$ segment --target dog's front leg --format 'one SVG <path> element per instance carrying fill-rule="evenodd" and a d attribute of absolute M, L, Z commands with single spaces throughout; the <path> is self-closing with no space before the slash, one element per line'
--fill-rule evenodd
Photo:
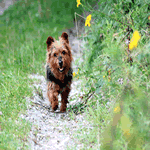
<path fill-rule="evenodd" d="M 58 107 L 58 94 L 59 94 L 56 86 L 55 83 L 49 82 L 48 87 L 48 91 L 47 92 L 49 93 L 47 93 L 49 100 L 51 104 L 52 110 L 55 111 Z"/>
<path fill-rule="evenodd" d="M 60 110 L 61 112 L 65 112 L 67 107 L 68 100 L 68 96 L 70 91 L 70 87 L 65 87 L 64 91 L 61 93 L 61 105 Z"/>
<path fill-rule="evenodd" d="M 60 94 L 56 91 L 55 90 L 52 94 L 51 99 L 52 104 L 51 102 L 52 107 L 52 110 L 55 111 L 58 107 L 58 94 Z"/>

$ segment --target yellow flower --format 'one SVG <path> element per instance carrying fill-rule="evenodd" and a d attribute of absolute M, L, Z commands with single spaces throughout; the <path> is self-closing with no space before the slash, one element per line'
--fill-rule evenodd
<path fill-rule="evenodd" d="M 115 113 L 120 112 L 120 110 L 121 110 L 119 106 L 117 106 L 114 110 L 114 112 L 117 112 Z"/>
<path fill-rule="evenodd" d="M 91 24 L 90 23 L 91 19 L 91 15 L 92 14 L 88 15 L 86 19 L 85 26 L 87 26 L 87 24 L 90 28 Z"/>
<path fill-rule="evenodd" d="M 79 72 L 79 68 L 78 71 L 76 74 L 80 73 Z"/>
<path fill-rule="evenodd" d="M 121 126 L 123 133 L 126 138 L 130 137 L 131 133 L 130 135 L 130 130 L 132 123 L 128 117 L 123 115 L 121 118 Z"/>
<path fill-rule="evenodd" d="M 139 39 L 140 41 L 141 36 L 140 36 L 138 31 L 137 30 L 134 32 L 129 45 L 129 49 L 131 50 L 135 47 L 136 49 Z"/>
<path fill-rule="evenodd" d="M 73 77 L 75 77 L 75 72 L 73 72 Z"/>
<path fill-rule="evenodd" d="M 91 14 L 87 16 L 86 20 L 90 21 L 91 19 Z"/>
<path fill-rule="evenodd" d="M 81 4 L 80 1 L 81 0 L 77 0 L 77 7 Z"/>
<path fill-rule="evenodd" d="M 138 31 L 136 30 L 133 34 L 134 37 L 137 41 L 140 40 L 141 36 L 140 36 Z"/>
<path fill-rule="evenodd" d="M 136 49 L 137 45 L 137 41 L 135 40 L 129 44 L 129 49 L 131 50 L 135 47 Z"/>
<path fill-rule="evenodd" d="M 102 77 L 105 78 L 105 76 Z"/>
<path fill-rule="evenodd" d="M 87 20 L 86 19 L 85 26 L 89 26 L 90 28 L 91 25 L 89 21 Z"/>

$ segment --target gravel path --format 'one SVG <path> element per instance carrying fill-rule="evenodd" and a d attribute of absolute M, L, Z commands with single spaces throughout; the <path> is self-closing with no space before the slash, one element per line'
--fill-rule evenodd
<path fill-rule="evenodd" d="M 34 90 L 33 91 L 33 96 L 31 100 L 31 98 L 27 98 L 28 107 L 26 115 L 21 114 L 21 117 L 26 119 L 27 120 L 32 124 L 32 128 L 30 133 L 28 142 L 31 147 L 32 150 L 62 150 L 67 149 L 67 147 L 73 148 L 76 144 L 77 148 L 78 149 L 82 149 L 82 143 L 81 143 L 76 139 L 74 139 L 73 134 L 78 130 L 85 126 L 89 127 L 89 123 L 88 122 L 84 120 L 84 113 L 79 115 L 74 115 L 73 118 L 75 119 L 70 119 L 69 113 L 68 112 L 64 113 L 60 113 L 58 109 L 56 112 L 52 112 L 50 108 L 50 104 L 47 97 L 46 92 L 46 87 L 47 89 L 45 77 L 37 74 L 33 74 L 35 75 L 30 75 L 29 78 L 33 79 L 37 79 L 32 86 Z M 79 102 L 80 100 L 78 95 L 82 95 L 83 94 L 80 89 L 80 82 L 79 80 L 77 81 L 73 81 L 72 85 L 72 89 L 70 93 L 69 99 L 73 99 L 74 101 L 69 102 L 69 105 L 73 105 Z M 81 58 L 81 54 L 79 52 L 79 43 L 83 43 L 77 39 L 75 35 L 74 37 L 71 33 L 70 36 L 70 44 L 72 47 L 72 51 L 74 59 Z M 73 62 L 73 67 L 75 71 L 77 66 L 76 66 Z M 71 29 L 69 30 L 75 31 L 75 29 Z M 60 102 L 60 98 L 59 96 L 59 100 Z"/>
<path fill-rule="evenodd" d="M 8 9 L 8 8 L 11 4 L 12 6 L 13 4 L 16 0 L 0 0 L 0 15 L 2 15 L 5 10 Z"/>
<path fill-rule="evenodd" d="M 84 120 L 84 113 L 79 115 L 74 115 L 72 120 L 71 120 L 68 112 L 64 113 L 60 113 L 58 108 L 57 112 L 52 112 L 50 108 L 50 104 L 47 97 L 46 91 L 47 89 L 45 77 L 37 74 L 34 74 L 29 76 L 29 78 L 34 79 L 36 79 L 33 85 L 31 85 L 33 88 L 33 97 L 31 98 L 27 98 L 28 107 L 26 115 L 21 114 L 21 117 L 29 121 L 32 125 L 32 129 L 31 129 L 28 141 L 28 145 L 31 146 L 31 150 L 64 150 L 68 148 L 68 147 L 71 148 L 75 147 L 78 149 L 82 149 L 82 143 L 76 139 L 74 138 L 73 134 L 77 132 L 77 130 L 79 130 L 84 127 L 88 127 L 89 128 L 90 126 L 88 122 Z M 72 48 L 72 52 L 74 60 L 75 60 L 80 57 L 80 62 L 84 60 L 81 59 L 81 53 L 78 51 L 82 51 L 82 50 L 78 48 L 83 47 L 84 43 L 85 42 L 78 40 L 76 36 L 76 32 L 75 28 L 73 28 L 66 31 L 69 33 L 69 41 Z M 80 82 L 78 79 L 77 81 L 73 81 L 72 85 L 72 89 L 70 93 L 69 99 L 73 100 L 68 104 L 72 106 L 76 104 L 81 101 L 78 95 L 83 95 L 80 88 Z M 73 68 L 76 73 L 78 65 L 76 66 L 73 61 Z M 60 98 L 59 96 L 59 100 L 60 102 Z"/>
<path fill-rule="evenodd" d="M 84 114 L 75 116 L 75 114 L 73 118 L 75 119 L 70 119 L 69 114 L 67 113 L 60 113 L 58 109 L 55 113 L 51 112 L 48 100 L 46 96 L 46 84 L 45 79 L 43 76 L 37 75 L 31 75 L 30 78 L 35 78 L 40 80 L 40 83 L 34 83 L 34 87 L 33 93 L 34 95 L 32 99 L 27 97 L 28 107 L 26 115 L 21 114 L 21 117 L 26 119 L 27 120 L 32 123 L 32 128 L 30 133 L 28 143 L 29 141 L 29 145 L 31 145 L 31 149 L 33 150 L 37 149 L 38 150 L 48 150 L 48 149 L 52 150 L 67 149 L 67 146 L 72 147 L 76 145 L 78 142 L 78 149 L 82 148 L 82 144 L 77 141 L 75 143 L 75 139 L 73 139 L 73 135 L 76 131 L 84 126 L 87 126 L 88 124 L 89 123 L 84 120 Z M 70 94 L 70 98 L 73 98 L 79 92 L 78 81 L 72 83 L 72 90 Z M 41 89 L 41 93 L 38 92 L 40 91 L 36 89 Z"/>

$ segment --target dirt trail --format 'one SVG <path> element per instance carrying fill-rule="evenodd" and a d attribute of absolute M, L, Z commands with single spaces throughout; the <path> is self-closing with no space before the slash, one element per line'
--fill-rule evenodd
<path fill-rule="evenodd" d="M 81 149 L 83 145 L 78 140 L 74 138 L 73 134 L 78 130 L 84 127 L 88 127 L 89 129 L 89 124 L 88 122 L 84 120 L 84 114 L 80 115 L 74 115 L 74 119 L 70 119 L 68 112 L 64 113 L 60 113 L 59 110 L 55 112 L 51 112 L 50 106 L 46 93 L 46 87 L 47 89 L 45 77 L 37 74 L 33 74 L 35 75 L 31 75 L 28 77 L 32 79 L 36 79 L 40 80 L 35 82 L 32 86 L 34 90 L 33 91 L 33 97 L 31 98 L 27 98 L 28 107 L 26 115 L 21 114 L 21 117 L 27 120 L 32 123 L 32 128 L 29 137 L 28 142 L 31 147 L 32 150 L 63 150 L 68 148 L 66 147 L 73 147 L 77 144 L 77 149 Z M 71 28 L 67 32 L 71 31 L 72 34 L 69 35 L 69 41 L 72 48 L 72 52 L 73 56 L 74 59 L 81 58 L 81 53 L 79 53 L 79 47 L 84 46 L 80 44 L 85 42 L 83 42 L 79 41 L 75 35 L 74 37 L 76 31 L 75 28 Z M 79 80 L 77 81 L 73 81 L 72 85 L 72 89 L 69 96 L 69 99 L 75 99 L 68 104 L 71 105 L 71 106 L 80 102 L 79 96 L 77 95 L 81 95 L 83 94 L 80 89 L 80 82 Z M 76 70 L 77 66 L 76 66 L 73 61 L 73 69 Z M 60 102 L 60 98 L 59 96 L 59 100 Z"/>

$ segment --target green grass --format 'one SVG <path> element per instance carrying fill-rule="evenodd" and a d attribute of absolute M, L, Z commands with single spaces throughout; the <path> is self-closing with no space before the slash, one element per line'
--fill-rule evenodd
<path fill-rule="evenodd" d="M 9 71 L 2 74 L 1 75 L 1 79 L 0 83 L 1 83 L 0 89 L 1 94 L 0 109 L 2 113 L 2 115 L 0 117 L 1 134 L 0 135 L 0 149 L 16 149 L 17 147 L 22 149 L 22 148 L 26 147 L 25 143 L 23 143 L 27 141 L 27 132 L 28 134 L 30 128 L 30 124 L 28 123 L 23 119 L 19 118 L 19 116 L 22 112 L 23 114 L 26 107 L 26 101 L 24 98 L 24 96 L 28 96 L 32 94 L 31 93 L 29 87 L 29 82 L 27 78 L 20 74 L 20 72 L 16 72 L 16 73 Z"/>

